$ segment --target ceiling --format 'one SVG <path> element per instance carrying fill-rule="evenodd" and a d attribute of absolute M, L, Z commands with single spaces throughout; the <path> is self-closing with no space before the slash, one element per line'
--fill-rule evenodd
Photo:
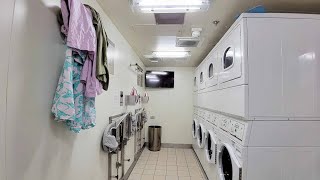
<path fill-rule="evenodd" d="M 183 25 L 156 25 L 154 14 L 133 13 L 130 7 L 128 0 L 97 0 L 107 14 L 141 59 L 145 66 L 150 67 L 171 67 L 169 66 L 180 67 L 197 66 L 206 56 L 232 24 L 235 20 L 235 17 L 246 10 L 259 5 L 264 5 L 268 12 L 288 12 L 311 13 L 320 13 L 320 0 L 213 0 L 209 10 L 206 12 L 186 13 L 185 17 L 185 21 Z M 154 51 L 182 51 L 186 50 L 191 52 L 191 57 L 184 59 L 163 59 L 157 63 L 153 63 L 143 55 L 150 54 Z M 186 48 L 176 47 L 176 36 L 191 36 L 191 29 L 192 27 L 203 28 L 201 35 L 201 42 L 197 48 Z M 221 21 L 217 26 L 212 23 L 216 20 Z"/>

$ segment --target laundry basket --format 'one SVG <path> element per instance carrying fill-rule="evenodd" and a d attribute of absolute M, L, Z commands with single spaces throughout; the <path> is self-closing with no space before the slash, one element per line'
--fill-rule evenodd
<path fill-rule="evenodd" d="M 161 126 L 149 126 L 148 129 L 148 134 L 149 146 L 149 150 L 152 151 L 160 151 L 161 147 Z"/>

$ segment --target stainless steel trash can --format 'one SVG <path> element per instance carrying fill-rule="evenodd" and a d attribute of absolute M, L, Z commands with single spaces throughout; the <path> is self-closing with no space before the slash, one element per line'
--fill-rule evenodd
<path fill-rule="evenodd" d="M 161 147 L 161 126 L 149 126 L 148 129 L 148 133 L 149 149 L 151 151 L 160 151 Z"/>

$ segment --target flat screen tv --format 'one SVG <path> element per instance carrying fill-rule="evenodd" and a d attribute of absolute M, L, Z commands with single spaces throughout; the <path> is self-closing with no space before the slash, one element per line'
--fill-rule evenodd
<path fill-rule="evenodd" d="M 145 84 L 147 88 L 174 88 L 174 72 L 168 71 L 146 71 L 145 78 Z"/>

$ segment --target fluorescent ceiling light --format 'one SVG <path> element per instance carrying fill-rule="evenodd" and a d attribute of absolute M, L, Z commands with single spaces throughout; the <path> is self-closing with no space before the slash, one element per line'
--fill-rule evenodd
<path fill-rule="evenodd" d="M 208 10 L 211 2 L 211 0 L 131 0 L 131 4 L 133 11 L 137 12 L 148 13 L 185 13 L 189 12 L 206 11 Z"/>
<path fill-rule="evenodd" d="M 151 13 L 158 12 L 158 13 L 162 12 L 166 13 L 164 12 L 175 12 L 186 11 L 195 10 L 199 10 L 202 8 L 198 7 L 180 7 L 168 8 L 164 8 L 158 7 L 160 8 L 141 8 L 141 11 L 144 12 L 149 13 L 147 12 Z"/>
<path fill-rule="evenodd" d="M 141 0 L 137 3 L 139 3 L 139 6 L 143 7 L 144 6 L 180 6 L 188 6 L 197 5 L 201 5 L 206 1 L 200 0 Z"/>
<path fill-rule="evenodd" d="M 169 72 L 159 71 L 151 71 L 151 74 L 158 75 L 167 75 L 168 73 Z"/>
<path fill-rule="evenodd" d="M 190 52 L 186 51 L 160 51 L 158 52 L 153 52 L 153 57 L 160 58 L 183 58 L 188 57 L 190 56 Z"/>

